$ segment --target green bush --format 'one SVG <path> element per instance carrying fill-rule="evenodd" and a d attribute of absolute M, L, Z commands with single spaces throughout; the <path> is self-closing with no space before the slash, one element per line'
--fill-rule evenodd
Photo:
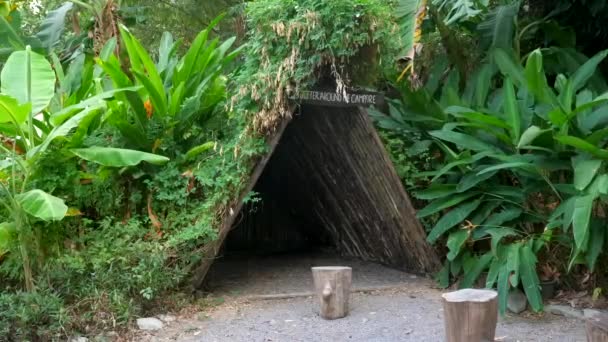
<path fill-rule="evenodd" d="M 34 293 L 22 292 L 8 293 L 4 292 L 0 293 L 0 336 L 14 340 L 23 341 L 50 340 L 57 339 L 61 334 L 65 327 L 69 326 L 69 317 L 64 307 L 63 300 L 54 291 L 46 289 Z"/>

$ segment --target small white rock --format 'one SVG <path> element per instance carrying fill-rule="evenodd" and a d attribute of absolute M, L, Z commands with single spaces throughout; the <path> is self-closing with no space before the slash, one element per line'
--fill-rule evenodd
<path fill-rule="evenodd" d="M 85 337 L 80 336 L 78 337 L 74 337 L 70 339 L 70 342 L 88 342 L 89 340 L 89 339 Z"/>
<path fill-rule="evenodd" d="M 160 320 L 166 323 L 170 322 L 174 322 L 176 319 L 176 317 L 171 315 L 163 314 L 157 316 Z"/>
<path fill-rule="evenodd" d="M 162 329 L 164 325 L 162 321 L 157 318 L 153 317 L 150 317 L 146 318 L 138 318 L 136 322 L 140 330 L 158 330 Z"/>

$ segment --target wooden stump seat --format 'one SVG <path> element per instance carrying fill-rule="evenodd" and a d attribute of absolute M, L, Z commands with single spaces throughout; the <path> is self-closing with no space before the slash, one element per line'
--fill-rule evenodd
<path fill-rule="evenodd" d="M 494 341 L 498 315 L 497 292 L 492 290 L 474 289 L 463 289 L 458 291 L 442 294 L 443 302 L 446 338 L 446 342 L 479 342 Z"/>
<path fill-rule="evenodd" d="M 315 290 L 320 304 L 320 316 L 326 319 L 335 319 L 345 317 L 348 313 L 348 308 L 352 278 L 352 271 L 351 267 L 335 266 L 326 266 L 324 267 L 312 267 L 312 271 Z"/>

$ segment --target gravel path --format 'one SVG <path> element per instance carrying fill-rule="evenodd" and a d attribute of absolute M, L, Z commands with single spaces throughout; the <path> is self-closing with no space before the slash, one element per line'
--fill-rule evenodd
<path fill-rule="evenodd" d="M 392 341 L 439 342 L 444 340 L 443 313 L 440 300 L 441 291 L 433 289 L 434 283 L 427 279 L 355 259 L 346 259 L 326 254 L 261 257 L 227 259 L 217 263 L 209 277 L 209 288 L 222 305 L 198 312 L 191 312 L 166 325 L 162 330 L 154 333 L 139 333 L 135 341 L 223 342 L 322 342 L 361 341 L 384 342 Z M 350 314 L 345 318 L 332 321 L 323 320 L 317 314 L 317 301 L 307 294 L 312 288 L 310 266 L 347 265 L 353 268 L 353 289 L 381 288 L 384 290 L 358 292 L 351 295 Z M 557 341 L 572 342 L 585 341 L 584 324 L 580 321 L 547 314 L 541 317 L 533 315 L 500 318 L 496 335 L 499 341 Z M 278 300 L 250 300 L 259 296 L 291 294 L 297 297 Z"/>
<path fill-rule="evenodd" d="M 228 302 L 197 318 L 178 321 L 154 336 L 141 337 L 145 341 L 219 342 L 265 342 L 269 341 L 284 342 L 312 341 L 316 342 L 361 341 L 382 342 L 395 341 L 438 342 L 444 340 L 444 335 L 441 305 L 438 299 L 439 291 L 410 289 L 396 292 L 385 291 L 369 294 L 353 294 L 350 314 L 346 318 L 332 321 L 323 320 L 315 313 L 316 303 L 312 298 L 298 298 L 268 301 L 257 301 L 246 303 Z M 499 321 L 496 337 L 501 341 L 565 341 L 572 342 L 585 341 L 583 322 L 547 314 L 542 317 L 505 317 Z"/>

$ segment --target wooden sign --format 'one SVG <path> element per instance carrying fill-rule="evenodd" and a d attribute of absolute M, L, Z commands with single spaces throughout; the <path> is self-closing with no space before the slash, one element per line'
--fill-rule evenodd
<path fill-rule="evenodd" d="M 290 99 L 302 104 L 309 104 L 325 106 L 356 107 L 369 107 L 373 106 L 380 107 L 384 102 L 384 95 L 381 93 L 365 91 L 354 91 L 339 92 L 328 90 L 308 90 L 292 95 Z"/>

